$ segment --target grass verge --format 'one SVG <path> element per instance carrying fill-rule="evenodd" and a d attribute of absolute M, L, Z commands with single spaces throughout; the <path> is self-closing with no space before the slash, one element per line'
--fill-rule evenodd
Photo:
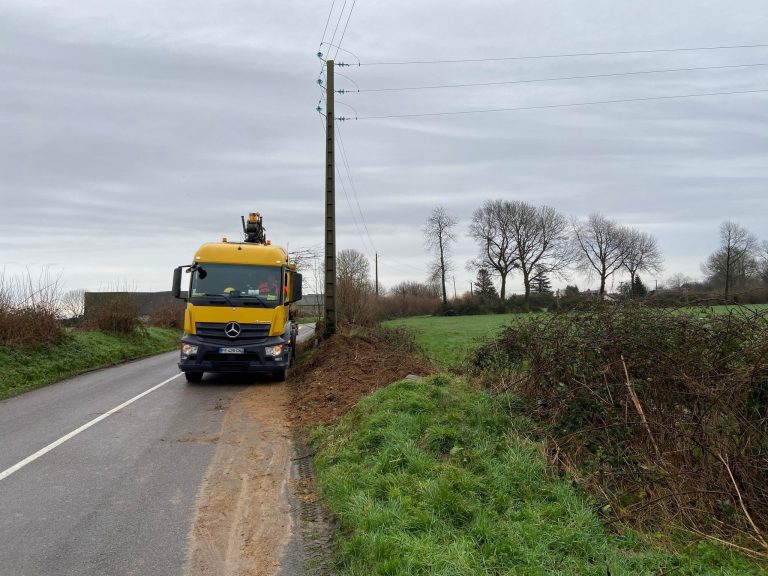
<path fill-rule="evenodd" d="M 0 400 L 23 393 L 90 370 L 175 349 L 179 344 L 180 333 L 177 329 L 148 328 L 130 336 L 126 336 L 96 331 L 75 331 L 67 334 L 59 344 L 44 345 L 23 349 L 0 347 Z"/>
<path fill-rule="evenodd" d="M 331 427 L 318 429 L 311 440 L 316 450 L 317 477 L 326 504 L 339 520 L 339 569 L 345 575 L 556 575 L 748 575 L 765 574 L 762 569 L 727 549 L 705 542 L 688 543 L 676 552 L 668 536 L 665 547 L 653 546 L 632 531 L 610 534 L 583 495 L 568 480 L 549 476 L 542 445 L 529 439 L 533 425 L 519 414 L 523 407 L 509 394 L 491 396 L 461 381 L 438 376 L 426 380 L 395 383 L 363 399 L 353 410 Z"/>

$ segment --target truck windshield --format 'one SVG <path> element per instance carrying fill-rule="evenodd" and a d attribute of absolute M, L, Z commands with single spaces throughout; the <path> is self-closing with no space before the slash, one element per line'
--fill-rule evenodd
<path fill-rule="evenodd" d="M 190 292 L 192 300 L 204 300 L 206 304 L 227 306 L 231 304 L 273 307 L 281 304 L 281 281 L 282 273 L 281 268 L 270 266 L 218 264 L 200 264 L 194 272 Z"/>

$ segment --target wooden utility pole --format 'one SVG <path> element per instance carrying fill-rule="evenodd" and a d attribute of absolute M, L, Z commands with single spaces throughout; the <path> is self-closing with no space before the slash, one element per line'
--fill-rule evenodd
<path fill-rule="evenodd" d="M 377 298 L 379 296 L 379 292 L 378 271 L 378 253 L 375 253 L 375 293 Z"/>
<path fill-rule="evenodd" d="M 335 183 L 334 100 L 334 64 L 333 60 L 326 61 L 327 71 L 326 126 L 326 161 L 325 204 L 325 280 L 324 305 L 325 336 L 332 336 L 336 330 L 336 255 L 335 204 Z"/>

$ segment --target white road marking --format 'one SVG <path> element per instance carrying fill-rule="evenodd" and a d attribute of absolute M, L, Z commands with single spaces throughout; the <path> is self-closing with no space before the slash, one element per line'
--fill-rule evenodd
<path fill-rule="evenodd" d="M 130 399 L 78 428 L 34 453 L 23 460 L 0 473 L 0 481 L 8 477 L 15 472 L 59 446 L 68 440 L 129 405 L 182 375 L 181 372 Z"/>

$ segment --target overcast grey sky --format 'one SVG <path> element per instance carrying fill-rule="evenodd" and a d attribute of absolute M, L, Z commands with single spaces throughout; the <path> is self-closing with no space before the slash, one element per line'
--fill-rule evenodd
<path fill-rule="evenodd" d="M 189 262 L 199 243 L 239 235 L 239 216 L 255 209 L 263 213 L 270 239 L 295 248 L 322 244 L 324 161 L 323 123 L 315 110 L 320 93 L 315 82 L 321 65 L 316 55 L 332 1 L 62 0 L 0 0 L 0 268 L 11 274 L 48 265 L 62 274 L 68 288 L 98 289 L 121 284 L 144 290 L 168 290 L 172 267 Z M 405 279 L 424 280 L 426 261 L 421 229 L 432 208 L 441 203 L 460 221 L 454 259 L 459 290 L 466 290 L 471 276 L 463 267 L 477 250 L 465 234 L 474 208 L 487 199 L 503 198 L 550 204 L 574 218 L 596 211 L 656 235 L 667 260 L 663 278 L 676 271 L 698 277 L 700 263 L 716 247 L 718 225 L 733 218 L 763 238 L 768 238 L 768 93 L 485 114 L 344 122 L 340 127 L 358 199 L 380 262 L 381 281 L 388 286 Z M 768 43 L 768 10 L 763 0 L 714 1 L 708 0 L 596 0 L 421 2 L 357 0 L 342 44 L 363 62 L 476 58 Z M 336 114 L 365 116 L 514 107 L 698 93 L 768 89 L 768 66 L 454 89 L 340 95 Z M 364 66 L 339 69 L 337 88 L 376 88 L 499 81 L 676 68 L 768 63 L 768 48 L 754 48 L 419 66 Z M 356 223 L 338 183 L 338 245 L 373 253 L 360 222 Z M 343 0 L 339 0 L 329 26 L 333 29 Z M 354 211 L 357 207 L 349 182 L 345 183 Z M 337 61 L 357 62 L 341 50 Z"/>

